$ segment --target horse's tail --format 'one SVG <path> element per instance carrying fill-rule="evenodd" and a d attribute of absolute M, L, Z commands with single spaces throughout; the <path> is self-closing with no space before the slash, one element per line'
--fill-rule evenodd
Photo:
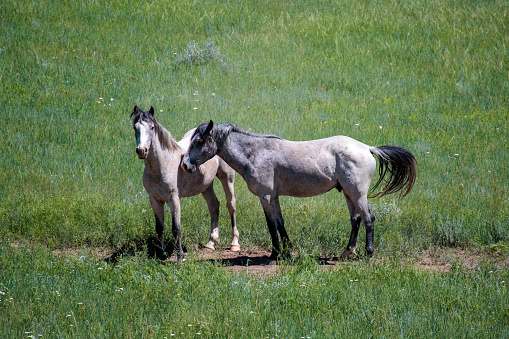
<path fill-rule="evenodd" d="M 379 178 L 374 186 L 370 195 L 370 198 L 379 198 L 385 195 L 401 191 L 400 196 L 403 197 L 409 193 L 415 182 L 417 174 L 417 163 L 416 159 L 412 153 L 403 147 L 386 145 L 385 146 L 371 147 L 370 151 L 379 161 Z M 374 194 L 374 192 L 383 181 L 386 185 L 378 194 Z M 390 177 L 385 179 L 387 172 L 390 172 Z"/>

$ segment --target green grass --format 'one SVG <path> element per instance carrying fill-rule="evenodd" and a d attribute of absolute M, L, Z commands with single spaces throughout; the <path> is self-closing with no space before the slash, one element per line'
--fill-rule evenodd
<path fill-rule="evenodd" d="M 405 257 L 433 247 L 463 247 L 505 255 L 509 244 L 508 163 L 509 79 L 508 4 L 504 1 L 296 1 L 292 2 L 192 1 L 4 1 L 0 3 L 0 101 L 2 109 L 0 168 L 0 245 L 3 251 L 0 284 L 22 304 L 0 302 L 2 308 L 18 305 L 9 316 L 1 316 L 2 328 L 12 328 L 7 337 L 20 337 L 25 330 L 60 336 L 121 336 L 146 336 L 187 330 L 188 323 L 206 327 L 208 336 L 249 327 L 248 337 L 276 336 L 278 328 L 289 332 L 281 337 L 327 337 L 329 325 L 351 334 L 382 336 L 451 336 L 477 337 L 487 331 L 489 336 L 507 336 L 507 324 L 487 322 L 489 308 L 476 310 L 475 305 L 488 305 L 495 294 L 487 286 L 508 278 L 471 273 L 432 275 L 398 267 L 359 266 L 328 275 L 314 269 L 300 277 L 304 283 L 338 281 L 339 312 L 329 311 L 321 295 L 330 295 L 327 288 L 302 289 L 293 281 L 285 292 L 273 287 L 263 291 L 276 304 L 262 314 L 264 299 L 256 295 L 246 306 L 221 316 L 208 295 L 194 306 L 189 298 L 184 310 L 165 300 L 162 314 L 151 300 L 136 304 L 136 294 L 123 299 L 99 283 L 121 285 L 122 276 L 107 277 L 92 269 L 93 263 L 57 260 L 41 249 L 31 258 L 26 250 L 13 250 L 9 244 L 21 242 L 50 249 L 104 247 L 116 249 L 154 235 L 154 219 L 141 180 L 143 164 L 134 154 L 135 142 L 129 115 L 135 103 L 145 109 L 154 105 L 159 121 L 178 139 L 188 130 L 207 120 L 235 123 L 244 128 L 297 141 L 344 134 L 371 145 L 395 144 L 412 150 L 419 163 L 419 177 L 412 193 L 400 201 L 394 195 L 370 202 L 377 217 L 375 233 L 375 259 Z M 288 233 L 300 255 L 338 255 L 345 247 L 351 227 L 344 198 L 334 191 L 308 199 L 281 198 Z M 156 291 L 174 287 L 173 280 L 158 276 L 176 275 L 186 280 L 245 302 L 238 290 L 225 288 L 236 278 L 206 263 L 192 262 L 180 269 L 136 257 L 120 263 L 155 279 L 156 289 L 148 285 L 139 291 L 143 298 L 174 294 Z M 259 203 L 238 175 L 236 182 L 238 221 L 242 246 L 270 248 L 270 239 Z M 208 211 L 201 196 L 182 201 L 182 224 L 186 244 L 206 242 L 208 235 Z M 100 306 L 86 309 L 102 327 L 87 327 L 85 317 L 77 317 L 79 294 L 64 303 L 46 291 L 38 312 L 25 312 L 38 302 L 35 294 L 45 282 L 72 295 L 82 292 L 88 301 L 103 299 Z M 303 312 L 303 327 L 289 317 L 297 309 L 283 302 L 291 295 L 299 302 L 308 299 L 327 314 L 319 315 L 316 309 Z M 220 185 L 215 185 L 221 207 L 221 246 L 229 245 L 229 221 Z M 182 63 L 190 45 L 208 52 L 214 62 Z M 361 276 L 354 294 L 342 295 L 343 274 Z M 129 321 L 102 311 L 112 305 L 136 309 Z M 406 276 L 431 294 L 415 301 L 405 285 Z M 84 287 L 78 290 L 75 278 L 54 278 L 79 267 Z M 80 332 L 62 325 L 71 310 L 79 320 Z M 450 295 L 459 319 L 439 310 L 446 308 L 445 295 Z M 401 302 L 392 308 L 398 287 L 406 289 Z M 295 276 L 285 272 L 269 282 L 280 283 Z M 471 288 L 464 300 L 457 298 L 459 286 Z M 60 313 L 43 317 L 41 312 L 54 306 Z M 373 289 L 388 296 L 384 299 L 371 299 Z M 388 281 L 375 288 L 379 271 Z M 247 308 L 254 308 L 260 319 L 246 315 Z M 244 277 L 244 283 L 259 284 L 259 279 Z M 422 303 L 436 306 L 428 311 L 419 308 Z M 240 326 L 226 322 L 237 315 Z M 495 316 L 508 315 L 501 305 Z M 360 323 L 349 333 L 353 319 Z M 358 248 L 365 246 L 361 232 Z M 47 325 L 36 325 L 42 317 Z M 180 317 L 166 315 L 176 311 Z"/>
<path fill-rule="evenodd" d="M 93 253 L 85 250 L 63 258 L 56 258 L 46 250 L 32 246 L 14 249 L 8 245 L 0 245 L 0 264 L 4 267 L 0 274 L 0 325 L 4 337 L 72 337 L 77 338 L 100 337 L 126 338 L 155 337 L 171 337 L 264 338 L 280 337 L 284 338 L 365 337 L 417 337 L 421 338 L 448 337 L 506 337 L 509 333 L 508 292 L 506 286 L 509 276 L 506 271 L 492 270 L 487 265 L 473 272 L 462 272 L 458 265 L 446 274 L 431 274 L 398 264 L 367 264 L 362 262 L 355 266 L 343 264 L 328 271 L 308 257 L 301 258 L 293 268 L 283 265 L 280 274 L 262 277 L 228 274 L 219 267 L 191 258 L 184 266 L 163 265 L 142 256 L 128 258 L 111 266 L 93 260 Z"/>

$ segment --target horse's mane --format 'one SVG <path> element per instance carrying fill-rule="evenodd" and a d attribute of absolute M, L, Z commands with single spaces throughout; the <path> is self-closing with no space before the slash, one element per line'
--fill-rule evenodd
<path fill-rule="evenodd" d="M 233 124 L 227 124 L 225 125 L 231 126 L 231 131 L 234 132 L 250 136 L 258 137 L 262 138 L 266 138 L 283 139 L 280 137 L 275 135 L 263 134 L 258 134 L 242 129 L 237 126 Z"/>
<path fill-rule="evenodd" d="M 214 133 L 217 140 L 225 140 L 231 132 L 234 132 L 250 136 L 262 138 L 268 138 L 281 139 L 283 138 L 273 135 L 257 134 L 240 128 L 236 125 L 229 123 L 225 123 L 223 124 L 215 124 Z M 198 133 L 203 134 L 207 127 L 209 123 L 203 123 L 196 129 L 195 134 Z"/>
<path fill-rule="evenodd" d="M 167 130 L 159 123 L 156 120 L 155 127 L 155 131 L 157 134 L 160 142 L 162 146 L 170 151 L 174 152 L 175 151 L 181 150 L 181 148 L 178 144 L 176 140 L 172 137 L 171 133 Z"/>
<path fill-rule="evenodd" d="M 148 120 L 154 122 L 155 132 L 162 147 L 170 151 L 174 151 L 181 150 L 181 148 L 178 144 L 176 140 L 172 137 L 171 133 L 167 130 L 159 123 L 154 114 L 152 114 L 148 111 L 144 111 L 136 106 L 130 116 L 133 120 L 133 125 L 137 123 L 140 120 Z"/>

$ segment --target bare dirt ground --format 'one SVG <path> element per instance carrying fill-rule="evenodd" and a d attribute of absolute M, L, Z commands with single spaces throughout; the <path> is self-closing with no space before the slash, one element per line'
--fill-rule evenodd
<path fill-rule="evenodd" d="M 440 249 L 423 251 L 412 257 L 400 259 L 402 265 L 410 265 L 416 269 L 425 270 L 433 272 L 448 272 L 453 266 L 458 267 L 464 270 L 474 270 L 483 264 L 489 263 L 496 267 L 505 268 L 509 268 L 509 261 L 504 257 L 463 249 Z M 232 252 L 227 249 L 212 251 L 205 249 L 196 249 L 187 254 L 199 260 L 204 260 L 220 262 L 228 270 L 234 272 L 246 272 L 256 274 L 273 274 L 278 273 L 280 266 L 269 260 L 270 251 L 262 249 L 246 250 L 242 250 L 239 252 Z M 336 256 L 332 257 L 316 257 L 318 264 L 325 269 L 332 269 L 359 264 L 363 261 L 358 259 L 346 260 Z M 389 262 L 389 258 L 378 258 L 375 256 L 371 261 L 378 263 Z M 173 254 L 168 260 L 176 262 L 178 258 Z"/>
<path fill-rule="evenodd" d="M 459 268 L 465 271 L 474 271 L 482 265 L 488 264 L 496 268 L 509 269 L 509 262 L 508 257 L 473 249 L 446 248 L 423 251 L 407 257 L 401 256 L 397 259 L 404 265 L 409 265 L 416 269 L 434 272 L 448 272 L 452 267 Z M 282 266 L 269 259 L 270 250 L 256 248 L 244 249 L 238 252 L 233 252 L 228 249 L 218 249 L 212 251 L 197 244 L 187 248 L 186 259 L 197 260 L 219 263 L 227 271 L 234 273 L 246 273 L 256 275 L 274 275 L 280 272 Z M 91 250 L 97 260 L 104 260 L 109 263 L 115 263 L 120 257 L 146 252 L 149 257 L 157 257 L 164 263 L 177 262 L 177 257 L 175 253 L 168 257 L 162 257 L 152 245 L 153 241 L 147 241 L 141 246 L 130 246 L 116 251 L 98 248 Z M 360 259 L 346 260 L 336 257 L 316 257 L 317 262 L 325 270 L 332 270 L 344 267 L 358 265 L 364 261 Z M 78 253 L 81 250 L 73 249 L 53 250 L 55 256 L 64 256 Z M 370 262 L 379 263 L 390 262 L 391 258 L 382 258 L 375 255 Z M 167 248 L 168 253 L 176 251 Z M 284 268 L 292 267 L 284 264 Z M 295 258 L 299 255 L 294 253 Z"/>

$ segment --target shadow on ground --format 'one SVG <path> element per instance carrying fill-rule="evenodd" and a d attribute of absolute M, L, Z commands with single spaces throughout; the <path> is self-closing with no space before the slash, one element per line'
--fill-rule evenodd
<path fill-rule="evenodd" d="M 155 237 L 150 237 L 147 239 L 140 239 L 132 241 L 113 252 L 110 256 L 104 260 L 108 263 L 116 263 L 120 259 L 125 256 L 145 255 L 149 258 L 158 259 L 162 261 L 166 260 L 170 258 L 172 253 L 176 252 L 176 245 L 174 241 L 172 241 L 165 243 L 164 249 L 162 248 L 159 240 Z M 186 248 L 184 247 L 184 252 L 187 252 Z"/>
<path fill-rule="evenodd" d="M 188 254 L 186 247 L 184 250 L 187 259 L 209 262 L 218 265 L 231 268 L 235 270 L 250 267 L 257 267 L 260 269 L 271 266 L 279 266 L 277 262 L 269 258 L 271 251 L 262 249 L 248 249 L 237 252 L 233 252 L 226 248 L 213 251 L 207 249 L 201 244 L 194 244 L 190 246 L 191 251 Z M 176 247 L 175 242 L 171 241 L 165 244 L 164 251 L 159 240 L 155 237 L 150 237 L 145 239 L 134 240 L 115 251 L 104 260 L 108 263 L 115 263 L 119 260 L 124 257 L 141 255 L 150 258 L 159 260 L 163 263 L 177 262 Z M 336 265 L 338 261 L 338 257 L 315 257 L 314 259 L 320 266 L 331 266 Z M 293 256 L 291 260 L 286 264 L 295 265 L 302 259 L 297 256 Z"/>

